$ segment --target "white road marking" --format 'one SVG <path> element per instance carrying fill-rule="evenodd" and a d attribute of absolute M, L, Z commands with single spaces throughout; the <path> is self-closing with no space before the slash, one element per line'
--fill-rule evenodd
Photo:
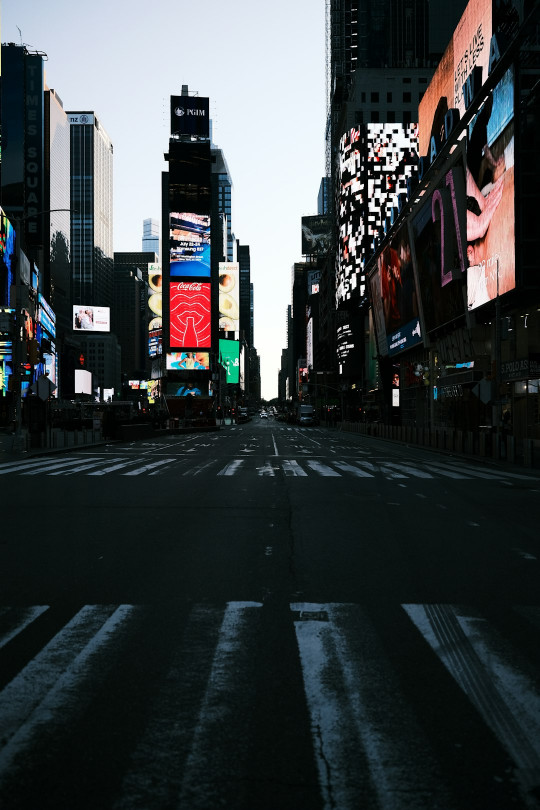
<path fill-rule="evenodd" d="M 517 765 L 519 780 L 525 789 L 537 787 L 540 782 L 540 697 L 534 684 L 525 673 L 518 669 L 513 650 L 481 617 L 472 615 L 470 610 L 451 605 L 402 605 L 407 613 L 448 670 L 475 706 Z"/>
<path fill-rule="evenodd" d="M 206 463 L 194 468 L 191 468 L 183 473 L 182 474 L 183 476 L 192 475 L 197 475 L 214 464 L 216 464 L 218 460 L 214 459 Z"/>
<path fill-rule="evenodd" d="M 228 463 L 221 471 L 216 474 L 219 476 L 230 476 L 234 475 L 239 468 L 244 464 L 244 458 L 239 460 L 235 460 Z"/>
<path fill-rule="evenodd" d="M 0 752 L 0 783 L 6 773 L 10 773 L 14 758 L 32 742 L 35 735 L 55 717 L 65 718 L 67 706 L 78 706 L 85 691 L 82 684 L 89 674 L 93 657 L 103 645 L 108 643 L 119 626 L 127 620 L 134 607 L 125 605 L 119 607 L 86 605 L 0 693 L 0 715 L 2 719 L 2 733 L 5 744 Z"/>
<path fill-rule="evenodd" d="M 275 438 L 273 432 L 272 435 L 272 439 L 274 447 L 274 452 L 275 456 L 279 456 L 279 454 Z"/>
<path fill-rule="evenodd" d="M 98 461 L 90 462 L 86 461 L 78 467 L 71 468 L 66 470 L 61 470 L 54 472 L 49 472 L 48 476 L 69 475 L 78 472 L 87 470 L 104 463 L 110 463 L 120 461 L 120 457 L 116 458 L 103 458 Z M 132 458 L 127 463 L 131 464 L 136 463 Z M 121 466 L 126 466 L 124 465 L 116 465 L 118 466 L 111 469 L 115 469 Z M 95 473 L 88 473 L 94 475 L 101 473 Z"/>
<path fill-rule="evenodd" d="M 147 471 L 164 465 L 175 461 L 175 458 L 170 458 L 149 464 L 143 466 L 143 467 L 121 474 L 127 476 L 132 476 L 139 475 Z"/>
<path fill-rule="evenodd" d="M 274 466 L 269 460 L 262 466 L 256 468 L 258 476 L 275 476 L 275 471 L 280 468 Z"/>
<path fill-rule="evenodd" d="M 307 460 L 306 462 L 309 467 L 322 476 L 327 477 L 341 477 L 341 474 L 337 472 L 328 466 L 314 460 Z"/>
<path fill-rule="evenodd" d="M 373 478 L 374 476 L 370 473 L 360 469 L 357 467 L 347 463 L 334 461 L 334 466 L 344 471 L 349 472 L 353 475 L 359 477 L 366 477 Z"/>
<path fill-rule="evenodd" d="M 386 467 L 394 468 L 400 471 L 412 476 L 422 478 L 432 479 L 433 477 L 430 473 L 424 472 L 421 470 L 410 465 L 399 463 L 400 464 L 394 463 L 386 462 Z"/>
<path fill-rule="evenodd" d="M 17 613 L 16 624 L 4 633 L 0 635 L 0 648 L 4 647 L 11 639 L 15 637 L 34 621 L 37 618 L 50 608 L 47 606 L 34 606 L 29 608 L 15 609 L 10 609 L 5 611 L 0 611 L 0 616 L 13 612 Z"/>
<path fill-rule="evenodd" d="M 80 464 L 80 458 L 73 461 L 60 461 L 40 467 L 36 470 L 27 471 L 20 474 L 23 475 L 35 475 L 52 470 L 58 469 L 58 468 L 63 466 L 67 468 Z M 99 458 L 91 458 L 87 459 L 87 463 L 94 462 L 99 462 L 103 460 Z"/>
<path fill-rule="evenodd" d="M 306 477 L 307 473 L 303 469 L 296 460 L 284 460 L 282 463 L 282 467 L 284 472 L 286 476 Z"/>

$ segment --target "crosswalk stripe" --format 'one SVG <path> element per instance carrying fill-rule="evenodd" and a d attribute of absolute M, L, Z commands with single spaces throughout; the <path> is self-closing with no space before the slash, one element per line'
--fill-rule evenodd
<path fill-rule="evenodd" d="M 217 473 L 218 476 L 230 476 L 234 475 L 239 468 L 244 464 L 244 458 L 239 460 L 235 460 L 228 463 L 222 470 Z"/>
<path fill-rule="evenodd" d="M 69 461 L 65 459 L 44 466 L 40 466 L 37 470 L 33 470 L 21 472 L 21 475 L 36 475 L 51 470 L 55 470 L 61 467 L 68 468 L 73 467 L 78 464 L 80 464 L 80 459 L 73 461 Z M 87 458 L 86 463 L 98 462 L 103 459 L 98 458 Z"/>
<path fill-rule="evenodd" d="M 349 472 L 353 475 L 359 477 L 366 477 L 373 478 L 374 476 L 370 473 L 360 469 L 357 467 L 347 463 L 334 461 L 334 466 L 346 472 Z"/>
<path fill-rule="evenodd" d="M 0 634 L 0 649 L 6 645 L 10 641 L 14 638 L 42 614 L 47 611 L 49 606 L 40 606 L 42 605 L 28 608 L 14 609 L 4 611 L 0 611 L 0 618 L 4 619 L 7 614 L 13 614 L 14 623 L 5 631 Z"/>
<path fill-rule="evenodd" d="M 307 465 L 316 472 L 325 477 L 341 477 L 340 473 L 337 472 L 330 467 L 319 462 L 315 460 L 307 460 Z"/>
<path fill-rule="evenodd" d="M 120 461 L 122 463 L 114 464 L 103 469 L 88 473 L 88 475 L 97 476 L 104 475 L 109 473 L 126 467 L 134 464 L 139 463 L 140 459 L 136 459 L 122 460 L 113 458 L 107 461 L 112 462 Z M 102 460 L 102 463 L 105 463 L 105 460 Z"/>
<path fill-rule="evenodd" d="M 105 463 L 105 459 L 101 459 L 93 462 L 88 462 L 86 461 L 78 467 L 71 468 L 66 470 L 61 470 L 53 472 L 48 473 L 49 476 L 68 475 L 78 472 L 82 471 L 86 471 L 92 468 L 101 464 Z M 119 458 L 114 458 L 106 460 L 109 462 L 119 461 Z M 99 472 L 96 472 L 87 474 L 93 475 L 97 475 L 102 474 Z"/>
<path fill-rule="evenodd" d="M 401 464 L 387 462 L 386 467 L 394 468 L 398 470 L 414 477 L 424 478 L 428 479 L 432 479 L 434 477 L 429 473 L 425 472 L 419 469 L 406 464 Z"/>
<path fill-rule="evenodd" d="M 170 458 L 162 460 L 149 464 L 147 464 L 140 468 L 127 472 L 121 474 L 127 476 L 132 476 L 139 475 L 150 470 L 157 468 L 175 461 L 175 458 Z"/>
<path fill-rule="evenodd" d="M 77 704 L 82 693 L 78 688 L 87 675 L 92 657 L 101 647 L 109 641 L 116 630 L 127 618 L 134 608 L 127 605 L 118 607 L 86 605 L 0 693 L 0 715 L 2 719 L 2 735 L 6 742 L 0 753 L 0 780 L 10 769 L 14 756 L 29 744 L 39 727 L 50 722 L 53 714 L 65 714 L 69 705 Z"/>
<path fill-rule="evenodd" d="M 470 480 L 472 476 L 462 474 L 462 473 L 445 468 L 437 466 L 433 464 L 425 464 L 424 466 L 428 469 L 442 476 L 458 480 Z"/>
<path fill-rule="evenodd" d="M 296 615 L 295 628 L 312 728 L 314 750 L 317 763 L 324 810 L 357 810 L 358 806 L 389 808 L 393 810 L 431 810 L 435 806 L 452 807 L 437 776 L 437 769 L 427 742 L 410 709 L 399 699 L 399 685 L 378 642 L 374 629 L 357 605 L 296 603 L 289 606 Z M 359 756 L 363 751 L 369 766 L 369 774 L 363 772 Z M 350 767 L 351 751 L 359 765 L 355 768 Z M 420 760 L 425 766 L 420 773 L 416 763 Z M 416 741 L 412 752 L 410 740 Z"/>
<path fill-rule="evenodd" d="M 286 476 L 306 477 L 307 473 L 303 469 L 296 460 L 282 460 L 282 468 Z"/>
<path fill-rule="evenodd" d="M 451 605 L 402 605 L 407 613 L 451 674 L 479 711 L 485 722 L 494 732 L 520 769 L 520 779 L 527 789 L 540 785 L 540 697 L 533 684 L 523 673 L 517 673 L 507 662 L 512 657 L 507 653 L 504 660 L 501 656 L 502 640 L 492 632 L 486 632 L 485 621 Z"/>

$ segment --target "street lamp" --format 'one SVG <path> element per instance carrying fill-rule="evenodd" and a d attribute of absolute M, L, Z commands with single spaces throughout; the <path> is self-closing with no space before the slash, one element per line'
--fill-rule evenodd
<path fill-rule="evenodd" d="M 22 332 L 23 325 L 21 317 L 21 279 L 20 264 L 22 233 L 21 224 L 30 219 L 47 214 L 60 212 L 79 213 L 78 211 L 68 208 L 49 209 L 27 215 L 23 217 L 10 219 L 15 226 L 15 331 L 12 354 L 13 359 L 15 427 L 14 449 L 20 449 L 22 442 L 22 381 L 21 368 L 22 358 L 21 354 L 23 337 Z"/>

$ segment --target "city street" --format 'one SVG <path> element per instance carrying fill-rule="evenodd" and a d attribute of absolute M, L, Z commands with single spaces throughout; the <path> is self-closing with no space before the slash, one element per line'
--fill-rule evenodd
<path fill-rule="evenodd" d="M 320 427 L 300 427 L 256 416 L 250 422 L 209 432 L 0 459 L 0 480 L 5 502 L 19 508 L 4 510 L 0 540 L 0 803 L 3 810 L 215 810 L 502 810 L 540 807 L 540 590 L 538 516 L 540 475 L 522 468 L 491 464 Z"/>

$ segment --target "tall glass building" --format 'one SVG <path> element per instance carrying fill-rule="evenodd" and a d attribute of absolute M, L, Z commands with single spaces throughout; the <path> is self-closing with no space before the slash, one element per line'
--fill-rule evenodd
<path fill-rule="evenodd" d="M 152 252 L 157 255 L 158 261 L 161 254 L 160 245 L 160 225 L 157 219 L 148 218 L 143 221 L 142 252 Z"/>
<path fill-rule="evenodd" d="M 236 261 L 236 243 L 232 228 L 232 189 L 233 185 L 227 164 L 222 150 L 216 147 L 212 147 L 212 174 L 218 178 L 218 210 L 220 214 L 225 216 L 226 220 L 227 238 L 226 236 L 227 248 L 227 261 L 232 262 Z"/>
<path fill-rule="evenodd" d="M 84 305 L 113 306 L 113 144 L 94 112 L 69 112 L 71 151 L 71 229 L 73 305 Z"/>

